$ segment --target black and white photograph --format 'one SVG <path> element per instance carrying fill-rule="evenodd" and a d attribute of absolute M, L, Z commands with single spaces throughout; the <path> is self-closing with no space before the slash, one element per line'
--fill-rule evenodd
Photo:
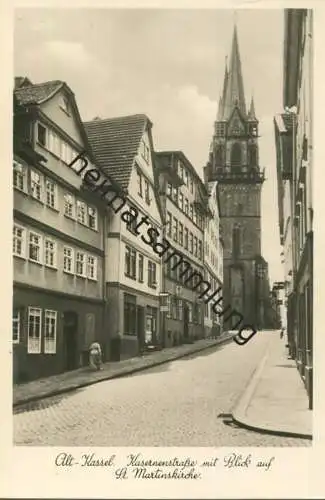
<path fill-rule="evenodd" d="M 14 24 L 13 144 L 13 303 L 12 322 L 13 442 L 15 446 L 100 447 L 236 447 L 238 454 L 229 458 L 229 464 L 245 466 L 250 458 L 240 453 L 240 447 L 312 447 L 313 380 L 313 9 L 159 9 L 41 8 L 15 9 Z M 56 466 L 67 465 L 70 456 L 63 452 L 56 458 Z M 101 458 L 91 453 L 82 459 L 92 465 Z M 145 478 L 151 467 L 145 467 L 138 473 Z"/>

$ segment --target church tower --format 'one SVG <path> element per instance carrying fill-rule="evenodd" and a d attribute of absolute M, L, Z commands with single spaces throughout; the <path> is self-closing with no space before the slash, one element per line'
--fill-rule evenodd
<path fill-rule="evenodd" d="M 222 236 L 224 243 L 224 288 L 223 293 L 224 305 L 229 305 L 243 315 L 246 322 L 258 328 L 262 327 L 259 308 L 260 300 L 260 270 L 265 262 L 261 255 L 261 189 L 265 178 L 259 167 L 258 133 L 258 121 L 255 114 L 254 102 L 252 97 L 248 111 L 246 106 L 237 31 L 236 25 L 233 34 L 231 54 L 228 68 L 226 63 L 222 95 L 220 97 L 217 118 L 214 125 L 214 133 L 210 149 L 209 160 L 204 170 L 205 182 L 218 181 L 218 188 L 220 207 L 220 217 Z"/>

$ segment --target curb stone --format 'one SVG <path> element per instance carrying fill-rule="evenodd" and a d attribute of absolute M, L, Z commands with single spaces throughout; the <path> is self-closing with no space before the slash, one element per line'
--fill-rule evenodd
<path fill-rule="evenodd" d="M 85 381 L 77 382 L 73 382 L 65 387 L 58 387 L 52 390 L 47 391 L 47 392 L 20 398 L 13 402 L 13 409 L 23 405 L 43 399 L 66 393 L 105 381 L 113 379 L 120 378 L 142 371 L 179 359 L 183 358 L 202 351 L 207 350 L 231 341 L 234 335 L 229 335 L 216 341 L 212 344 L 202 346 L 196 349 L 189 350 L 181 353 L 172 354 L 171 356 L 158 360 L 147 358 L 149 362 L 139 366 L 128 366 L 120 369 L 122 370 L 112 373 L 108 373 L 97 379 L 89 379 Z"/>
<path fill-rule="evenodd" d="M 269 351 L 264 356 L 254 372 L 252 378 L 239 401 L 232 412 L 232 419 L 238 426 L 261 433 L 286 437 L 291 437 L 311 440 L 313 439 L 312 434 L 298 433 L 280 429 L 275 429 L 266 424 L 265 425 L 255 422 L 246 415 L 248 407 L 253 397 L 259 383 L 261 375 L 264 369 L 267 360 L 269 356 Z"/>

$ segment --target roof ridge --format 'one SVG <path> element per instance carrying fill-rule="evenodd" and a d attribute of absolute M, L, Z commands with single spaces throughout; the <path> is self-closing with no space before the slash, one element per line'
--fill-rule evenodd
<path fill-rule="evenodd" d="M 84 121 L 83 124 L 86 125 L 94 123 L 101 123 L 110 121 L 124 119 L 137 118 L 141 118 L 151 121 L 145 113 L 135 113 L 137 114 L 127 115 L 117 116 L 109 118 L 97 118 L 88 121 Z"/>
<path fill-rule="evenodd" d="M 49 81 L 37 83 L 31 83 L 30 85 L 26 85 L 26 86 L 15 89 L 15 91 L 23 90 L 27 88 L 33 87 L 44 86 L 42 85 L 53 84 L 64 84 L 65 82 L 61 80 L 49 80 Z"/>

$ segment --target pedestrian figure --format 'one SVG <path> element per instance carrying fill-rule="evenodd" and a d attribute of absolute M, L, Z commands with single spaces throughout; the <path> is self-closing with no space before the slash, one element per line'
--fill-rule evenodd
<path fill-rule="evenodd" d="M 101 369 L 102 359 L 102 353 L 100 345 L 98 342 L 94 342 L 90 345 L 89 350 L 89 361 L 90 367 L 94 370 L 99 370 Z"/>
<path fill-rule="evenodd" d="M 282 330 L 281 328 L 280 336 L 281 340 L 283 338 L 284 334 L 283 328 Z"/>

